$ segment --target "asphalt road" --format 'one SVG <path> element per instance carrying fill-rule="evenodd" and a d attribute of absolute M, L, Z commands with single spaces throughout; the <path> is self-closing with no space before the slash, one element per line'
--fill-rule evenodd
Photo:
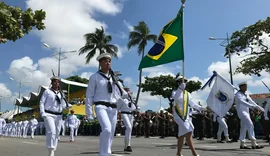
<path fill-rule="evenodd" d="M 132 138 L 132 144 L 133 152 L 131 153 L 123 152 L 123 140 L 124 138 L 120 136 L 115 138 L 113 144 L 112 150 L 113 152 L 112 156 L 176 156 L 176 139 L 174 138 L 158 139 L 160 138 Z M 258 144 L 266 146 L 264 149 L 248 150 L 239 150 L 239 143 L 231 143 L 217 144 L 215 141 L 217 140 L 205 139 L 207 140 L 200 141 L 194 140 L 195 146 L 198 152 L 202 156 L 211 156 L 209 155 L 218 156 L 270 156 L 270 148 L 269 144 L 262 140 L 258 140 Z M 45 136 L 36 136 L 35 139 L 11 138 L 0 138 L 0 156 L 48 156 L 48 152 L 45 146 Z M 57 151 L 55 152 L 55 156 L 98 156 L 98 151 L 99 141 L 98 137 L 84 137 L 80 136 L 75 138 L 75 142 L 70 143 L 68 136 L 61 137 L 61 139 L 59 142 Z M 181 153 L 185 156 L 190 156 L 192 155 L 190 151 L 187 146 L 184 146 L 183 153 Z M 250 145 L 250 142 L 247 142 L 247 145 Z"/>

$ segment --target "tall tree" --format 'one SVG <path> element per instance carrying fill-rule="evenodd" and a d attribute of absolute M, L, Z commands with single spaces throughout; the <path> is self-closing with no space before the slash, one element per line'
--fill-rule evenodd
<path fill-rule="evenodd" d="M 4 3 L 5 2 L 0 2 L 0 44 L 3 43 L 7 42 L 9 40 L 14 42 L 19 39 L 23 37 L 26 33 L 27 35 L 35 26 L 38 30 L 42 30 L 46 28 L 43 22 L 45 20 L 46 14 L 43 10 L 36 10 L 35 12 L 30 8 L 25 11 L 24 11 L 20 8 L 16 6 L 17 7 L 10 6 Z"/>
<path fill-rule="evenodd" d="M 86 58 L 86 63 L 87 65 L 96 53 L 102 54 L 100 53 L 109 53 L 113 56 L 117 58 L 118 47 L 115 45 L 109 43 L 112 41 L 112 37 L 110 35 L 106 35 L 104 30 L 102 26 L 101 29 L 97 28 L 96 29 L 94 33 L 88 33 L 84 35 L 86 42 L 84 46 L 80 48 L 79 53 L 79 55 L 86 53 L 88 53 L 85 58 Z"/>
<path fill-rule="evenodd" d="M 80 77 L 81 76 L 75 75 L 76 76 L 71 76 L 65 79 L 68 80 L 81 83 L 88 84 L 88 79 Z"/>
<path fill-rule="evenodd" d="M 167 98 L 170 102 L 170 106 L 172 106 L 172 101 L 171 97 L 172 91 L 176 89 L 178 86 L 176 82 L 176 78 L 181 74 L 178 73 L 175 77 L 170 75 L 162 75 L 154 77 L 145 77 L 145 82 L 141 84 L 142 90 L 142 92 L 150 92 L 150 95 L 155 96 L 155 95 L 159 95 L 163 97 L 163 98 Z M 200 89 L 202 84 L 201 83 L 200 81 L 188 81 L 186 86 L 186 90 L 191 93 Z"/>
<path fill-rule="evenodd" d="M 157 36 L 153 34 L 150 34 L 150 30 L 147 25 L 144 21 L 140 21 L 137 26 L 134 26 L 134 30 L 130 32 L 129 37 L 129 41 L 127 45 L 127 48 L 130 49 L 131 47 L 138 46 L 138 55 L 141 55 L 141 60 L 144 56 L 145 48 L 147 44 L 148 41 L 152 41 L 155 42 L 157 38 Z M 136 103 L 137 105 L 138 101 L 141 89 L 141 88 L 142 70 L 142 68 L 139 73 L 139 82 L 137 94 L 136 99 Z"/>
<path fill-rule="evenodd" d="M 269 73 L 270 69 L 270 51 L 269 46 L 270 46 L 269 42 L 270 38 L 270 18 L 269 16 L 266 20 L 262 21 L 260 20 L 254 24 L 244 28 L 242 30 L 234 32 L 231 37 L 231 43 L 227 46 L 225 56 L 228 56 L 228 50 L 230 47 L 230 52 L 233 53 L 237 53 L 239 56 L 239 52 L 245 52 L 250 56 L 245 59 L 241 61 L 241 65 L 237 67 L 236 72 L 237 73 L 242 73 L 246 75 L 255 75 L 260 76 L 260 72 L 264 70 L 268 71 Z"/>

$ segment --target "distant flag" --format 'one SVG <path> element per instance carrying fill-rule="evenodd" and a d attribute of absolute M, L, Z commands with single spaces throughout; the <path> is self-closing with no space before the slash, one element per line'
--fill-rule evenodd
<path fill-rule="evenodd" d="M 142 59 L 139 66 L 139 70 L 143 68 L 151 67 L 176 61 L 180 60 L 184 60 L 184 54 L 183 33 L 183 8 L 182 6 L 176 17 L 166 25 L 163 28 L 158 38 L 158 39 L 154 45 L 149 51 L 147 55 Z"/>
<path fill-rule="evenodd" d="M 206 101 L 209 108 L 219 116 L 222 117 L 224 117 L 231 107 L 234 101 L 234 99 L 235 87 L 221 76 L 215 71 L 213 72 L 214 73 L 213 75 L 208 81 L 202 88 L 203 90 L 208 84 L 210 88 L 210 86 L 213 80 L 215 80 L 214 84 L 212 88 L 208 97 L 207 101 Z"/>

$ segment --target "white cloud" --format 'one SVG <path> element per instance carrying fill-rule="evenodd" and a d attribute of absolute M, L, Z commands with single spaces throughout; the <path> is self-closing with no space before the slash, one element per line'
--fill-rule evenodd
<path fill-rule="evenodd" d="M 93 73 L 91 72 L 84 72 L 79 76 L 83 78 L 89 79 L 90 77 Z"/>
<path fill-rule="evenodd" d="M 44 21 L 46 29 L 42 31 L 34 31 L 36 35 L 37 35 L 41 38 L 41 42 L 45 42 L 53 48 L 58 48 L 54 50 L 59 51 L 59 47 L 62 47 L 61 51 L 71 51 L 80 49 L 85 44 L 85 40 L 83 36 L 87 33 L 94 32 L 96 28 L 101 28 L 102 25 L 106 31 L 107 25 L 103 22 L 97 20 L 93 18 L 96 14 L 100 14 L 115 15 L 122 11 L 123 4 L 125 0 L 62 0 L 58 1 L 50 0 L 28 0 L 26 2 L 27 6 L 35 10 L 38 9 L 43 9 L 46 13 L 46 20 Z M 77 51 L 77 53 L 66 53 L 67 58 L 61 61 L 61 75 L 67 76 L 74 72 L 78 71 L 78 68 L 90 67 L 98 67 L 98 62 L 94 59 L 97 55 L 92 59 L 88 65 L 85 65 L 85 58 L 86 54 L 79 56 Z M 47 73 L 51 73 L 51 69 L 57 72 L 58 63 L 56 59 L 48 57 L 47 58 L 43 58 L 38 61 L 40 71 Z M 120 55 L 122 54 L 120 50 Z"/>
<path fill-rule="evenodd" d="M 7 96 L 11 96 L 12 94 L 12 93 L 7 87 L 4 83 L 0 83 L 0 96 L 6 97 Z"/>
<path fill-rule="evenodd" d="M 175 76 L 174 71 L 173 73 L 173 68 L 169 68 L 168 66 L 161 65 L 159 66 L 148 68 L 143 69 L 143 73 L 148 73 L 144 76 L 153 77 L 163 75 L 169 75 L 169 74 L 173 76 Z"/>
<path fill-rule="evenodd" d="M 121 46 L 117 45 L 118 49 L 118 53 L 117 54 L 118 58 L 122 58 L 124 54 L 128 52 L 128 50 L 126 46 Z"/>
<path fill-rule="evenodd" d="M 125 20 L 123 22 L 126 27 L 127 27 L 129 31 L 133 31 L 134 29 L 134 28 L 130 23 Z"/>
<path fill-rule="evenodd" d="M 122 39 L 127 39 L 128 37 L 127 33 L 123 32 L 124 31 L 119 31 L 116 35 L 115 33 L 116 36 Z"/>

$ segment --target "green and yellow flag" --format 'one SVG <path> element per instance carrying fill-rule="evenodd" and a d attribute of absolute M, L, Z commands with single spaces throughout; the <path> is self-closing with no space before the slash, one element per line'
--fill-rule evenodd
<path fill-rule="evenodd" d="M 158 39 L 154 45 L 149 51 L 147 55 L 142 59 L 139 66 L 139 70 L 143 68 L 151 67 L 176 61 L 180 60 L 184 60 L 184 55 L 183 34 L 183 8 L 182 6 L 179 12 L 178 11 L 177 17 L 164 26 L 158 38 Z"/>

